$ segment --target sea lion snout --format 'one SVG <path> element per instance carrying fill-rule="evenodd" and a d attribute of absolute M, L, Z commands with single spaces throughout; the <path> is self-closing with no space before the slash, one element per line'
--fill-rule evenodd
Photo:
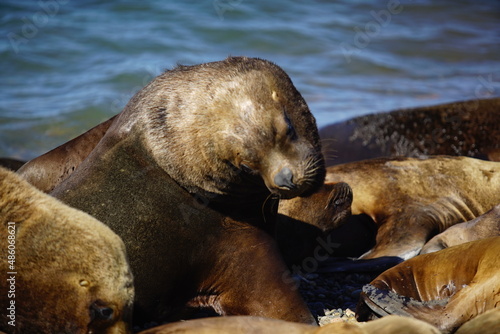
<path fill-rule="evenodd" d="M 274 183 L 280 188 L 284 188 L 290 190 L 294 190 L 297 186 L 294 184 L 293 179 L 293 173 L 288 167 L 284 167 L 275 175 L 274 179 Z"/>
<path fill-rule="evenodd" d="M 93 303 L 92 303 L 90 307 L 90 316 L 92 320 L 99 320 L 108 321 L 113 319 L 115 313 L 113 308 L 103 304 L 102 302 L 97 301 Z"/>

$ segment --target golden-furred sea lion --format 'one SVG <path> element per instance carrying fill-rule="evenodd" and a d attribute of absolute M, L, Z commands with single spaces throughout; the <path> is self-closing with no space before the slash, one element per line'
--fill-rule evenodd
<path fill-rule="evenodd" d="M 500 98 L 496 98 L 463 101 L 424 107 L 403 109 L 385 113 L 379 113 L 357 117 L 343 122 L 329 125 L 321 129 L 320 133 L 327 166 L 344 163 L 382 157 L 390 157 L 403 156 L 420 158 L 435 155 L 467 156 L 496 161 L 500 161 L 500 128 L 497 123 L 500 118 Z"/>
<path fill-rule="evenodd" d="M 472 220 L 452 226 L 432 238 L 425 244 L 420 253 L 423 254 L 434 252 L 449 247 L 472 241 L 483 239 L 496 236 L 500 236 L 500 203 L 492 209 L 480 216 Z"/>
<path fill-rule="evenodd" d="M 380 333 L 389 334 L 397 334 L 401 333 L 410 334 L 440 334 L 438 329 L 422 321 L 412 318 L 397 316 L 390 316 L 366 323 L 359 323 L 337 322 L 328 324 L 320 328 L 313 326 L 288 322 L 287 321 L 257 317 L 243 316 L 206 318 L 173 323 L 160 326 L 140 332 L 140 334 L 168 334 L 179 333 L 192 334 L 196 333 L 211 334 L 253 334 L 262 333 L 285 334 L 376 334 Z"/>
<path fill-rule="evenodd" d="M 500 333 L 500 307 L 496 308 L 488 311 L 476 317 L 462 325 L 457 331 L 456 334 L 496 334 Z"/>
<path fill-rule="evenodd" d="M 123 241 L 106 226 L 87 214 L 66 205 L 34 188 L 19 176 L 0 167 L 0 237 L 2 241 L 0 268 L 2 275 L 2 281 L 0 329 L 9 333 L 82 333 L 114 333 L 127 333 L 132 314 L 133 292 L 132 276 L 127 261 Z"/>
<path fill-rule="evenodd" d="M 134 323 L 175 318 L 187 306 L 207 306 L 224 315 L 255 315 L 309 323 L 316 322 L 296 289 L 294 280 L 290 277 L 273 240 L 264 230 L 275 221 L 275 197 L 289 198 L 311 194 L 323 184 L 325 169 L 315 121 L 305 102 L 284 71 L 266 60 L 234 57 L 222 61 L 192 66 L 180 66 L 159 76 L 134 96 L 112 124 L 95 148 L 70 176 L 57 185 L 51 194 L 67 203 L 91 214 L 111 227 L 125 242 L 135 280 L 136 298 L 134 306 Z"/>
<path fill-rule="evenodd" d="M 425 243 L 432 237 L 453 225 L 473 219 L 489 210 L 500 201 L 500 163 L 465 157 L 436 156 L 424 159 L 408 158 L 380 158 L 328 167 L 326 182 L 347 182 L 353 190 L 353 200 L 351 210 L 353 215 L 365 214 L 372 218 L 378 227 L 375 246 L 360 258 L 367 259 L 391 256 L 407 259 L 418 254 Z"/>
<path fill-rule="evenodd" d="M 494 237 L 463 244 L 432 253 L 420 255 L 404 262 L 384 272 L 363 289 L 356 313 L 358 321 L 364 321 L 391 314 L 415 317 L 433 325 L 446 334 L 454 331 L 466 322 L 483 313 L 498 306 L 500 302 L 500 237 Z"/>

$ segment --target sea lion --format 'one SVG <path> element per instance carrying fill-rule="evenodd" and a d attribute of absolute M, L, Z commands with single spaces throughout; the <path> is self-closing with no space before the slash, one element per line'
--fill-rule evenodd
<path fill-rule="evenodd" d="M 353 190 L 353 200 L 351 210 L 353 215 L 366 214 L 373 220 L 378 227 L 375 246 L 359 258 L 366 259 L 381 257 L 397 257 L 408 259 L 418 254 L 423 246 L 431 237 L 453 225 L 476 218 L 500 202 L 500 163 L 465 157 L 436 156 L 423 159 L 409 158 L 380 158 L 327 167 L 326 182 L 347 182 Z"/>
<path fill-rule="evenodd" d="M 500 308 L 497 307 L 482 314 L 477 316 L 464 324 L 457 330 L 456 334 L 475 334 L 479 333 L 484 334 L 496 334 L 500 333 Z"/>
<path fill-rule="evenodd" d="M 314 326 L 303 324 L 293 323 L 281 320 L 246 316 L 231 316 L 229 317 L 206 318 L 173 323 L 160 326 L 140 332 L 139 334 L 170 334 L 177 333 L 230 334 L 250 334 L 263 333 L 286 334 L 375 334 L 379 333 L 390 334 L 398 334 L 403 332 L 409 334 L 440 334 L 438 329 L 422 321 L 412 318 L 397 316 L 389 316 L 373 321 L 366 323 L 357 323 L 339 322 L 331 323 L 319 328 Z"/>
<path fill-rule="evenodd" d="M 498 269 L 500 265 L 500 236 L 467 243 L 452 247 L 433 253 L 420 255 L 404 262 L 384 272 L 363 289 L 357 309 L 357 320 L 363 321 L 391 314 L 415 317 L 429 323 L 445 333 L 453 332 L 464 323 L 481 314 L 498 306 L 500 302 L 500 277 Z"/>
<path fill-rule="evenodd" d="M 282 200 L 279 201 L 276 229 L 273 234 L 288 267 L 301 262 L 309 256 L 321 253 L 327 253 L 322 258 L 332 253 L 334 249 L 328 246 L 331 242 L 327 240 L 329 231 L 337 229 L 349 218 L 351 213 L 352 191 L 349 185 L 343 182 L 337 183 L 326 183 L 315 193 L 307 197 L 296 197 L 292 199 Z M 317 241 L 321 239 L 324 239 L 322 244 Z"/>
<path fill-rule="evenodd" d="M 296 289 L 294 280 L 287 276 L 287 270 L 273 240 L 264 230 L 274 222 L 277 196 L 284 198 L 309 195 L 323 184 L 325 170 L 315 121 L 305 102 L 284 71 L 266 60 L 241 57 L 233 57 L 222 61 L 192 66 L 180 66 L 159 76 L 135 95 L 111 125 L 96 147 L 71 175 L 56 186 L 51 194 L 69 204 L 89 213 L 111 227 L 125 241 L 135 282 L 134 323 L 139 324 L 148 321 L 175 318 L 185 306 L 208 306 L 225 315 L 255 315 L 309 323 L 316 323 Z"/>
<path fill-rule="evenodd" d="M 319 130 L 327 166 L 380 157 L 388 157 L 403 156 L 420 158 L 435 155 L 467 156 L 496 161 L 500 161 L 500 128 L 497 123 L 500 118 L 500 98 L 478 99 L 424 107 L 403 109 L 385 113 L 380 113 L 357 117 L 350 120 L 329 125 Z"/>
<path fill-rule="evenodd" d="M 26 162 L 21 160 L 10 158 L 0 158 L 0 167 L 3 167 L 12 171 L 17 171 L 22 165 L 26 163 Z"/>
<path fill-rule="evenodd" d="M 434 252 L 445 248 L 476 240 L 483 239 L 496 236 L 500 236 L 500 203 L 484 214 L 472 220 L 452 226 L 434 237 L 425 244 L 420 253 L 423 254 Z"/>
<path fill-rule="evenodd" d="M 21 175 L 30 183 L 42 191 L 48 193 L 53 190 L 56 186 L 71 174 L 90 153 L 102 138 L 116 117 L 116 115 L 104 122 L 99 124 L 81 135 L 22 165 L 16 172 Z"/>
<path fill-rule="evenodd" d="M 1 228 L 0 235 L 2 242 L 0 268 L 2 275 L 3 286 L 0 301 L 2 312 L 0 319 L 0 329 L 9 333 L 127 333 L 132 314 L 133 292 L 132 276 L 127 261 L 124 244 L 119 237 L 106 226 L 87 214 L 66 205 L 34 188 L 19 176 L 0 167 L 0 218 Z"/>
<path fill-rule="evenodd" d="M 296 197 L 292 199 L 279 200 L 278 212 L 286 220 L 291 219 L 306 223 L 316 227 L 323 232 L 327 232 L 340 227 L 351 214 L 351 207 L 353 196 L 351 187 L 346 182 L 326 182 L 317 192 L 307 197 Z M 287 220 L 284 224 L 290 224 Z"/>

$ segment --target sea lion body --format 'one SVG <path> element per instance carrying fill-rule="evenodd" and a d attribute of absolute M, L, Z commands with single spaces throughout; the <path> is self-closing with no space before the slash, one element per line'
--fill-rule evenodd
<path fill-rule="evenodd" d="M 130 329 L 128 325 L 132 314 L 133 291 L 132 278 L 127 261 L 124 244 L 109 228 L 87 214 L 72 208 L 39 191 L 15 174 L 0 167 L 0 220 L 2 227 L 0 236 L 5 242 L 1 252 L 2 260 L 0 264 L 3 280 L 7 280 L 8 284 L 2 283 L 2 293 L 0 300 L 3 309 L 0 324 L 0 329 L 10 333 L 87 333 L 99 331 L 99 333 L 124 333 Z M 7 310 L 13 306 L 14 311 Z"/>
<path fill-rule="evenodd" d="M 188 67 L 179 67 L 156 78 L 133 98 L 111 126 L 96 147 L 74 172 L 50 193 L 54 196 L 101 219 L 125 241 L 136 283 L 135 323 L 172 318 L 187 305 L 213 307 L 219 314 L 248 314 L 311 323 L 315 321 L 297 291 L 293 279 L 286 276 L 286 269 L 273 240 L 262 228 L 273 224 L 275 215 L 272 196 L 292 197 L 314 191 L 322 184 L 325 172 L 315 122 L 304 101 L 284 72 L 275 65 L 259 59 L 231 58 L 224 61 Z"/>
<path fill-rule="evenodd" d="M 473 219 L 489 210 L 500 201 L 500 163 L 465 157 L 436 156 L 424 159 L 406 158 L 386 158 L 374 159 L 328 167 L 326 182 L 347 182 L 353 190 L 352 215 L 364 214 L 369 216 L 378 227 L 375 246 L 360 258 L 368 259 L 385 256 L 394 256 L 408 259 L 418 254 L 423 246 L 431 237 L 453 225 Z"/>
<path fill-rule="evenodd" d="M 9 158 L 0 158 L 0 166 L 12 171 L 16 171 L 26 163 L 27 162 L 23 161 L 17 159 Z"/>
<path fill-rule="evenodd" d="M 467 156 L 495 161 L 500 161 L 500 128 L 497 123 L 500 118 L 500 98 L 471 100 L 425 107 L 403 109 L 385 113 L 380 113 L 357 117 L 346 121 L 326 126 L 319 130 L 327 166 L 381 157 L 394 157 L 401 156 L 421 158 L 433 155 Z"/>
<path fill-rule="evenodd" d="M 69 176 L 92 151 L 104 135 L 114 120 L 116 115 L 106 121 L 97 125 L 83 134 L 22 165 L 16 172 L 21 175 L 30 183 L 42 191 L 48 193 L 54 189 L 57 185 Z"/>
<path fill-rule="evenodd" d="M 500 308 L 496 308 L 488 311 L 476 317 L 462 325 L 455 334 L 474 334 L 478 333 L 485 334 L 496 334 L 500 333 Z"/>
<path fill-rule="evenodd" d="M 173 323 L 159 326 L 139 333 L 142 334 L 167 334 L 180 333 L 227 334 L 252 334 L 263 333 L 286 334 L 375 334 L 379 333 L 392 334 L 404 333 L 411 334 L 440 334 L 439 330 L 432 326 L 422 321 L 406 317 L 394 316 L 390 316 L 366 323 L 358 323 L 338 322 L 328 324 L 319 328 L 314 326 L 302 324 L 293 323 L 280 320 L 256 317 L 242 316 L 233 316 L 229 317 L 206 318 Z"/>
<path fill-rule="evenodd" d="M 464 323 L 485 312 L 498 306 L 500 302 L 500 278 L 499 274 L 500 262 L 500 236 L 467 243 L 452 247 L 433 253 L 420 255 L 404 262 L 384 272 L 368 285 L 364 287 L 357 310 L 357 319 L 362 321 L 390 314 L 409 316 L 425 321 L 435 326 L 445 333 L 453 332 Z"/>
<path fill-rule="evenodd" d="M 434 237 L 425 244 L 420 253 L 424 254 L 437 251 L 449 247 L 472 241 L 483 239 L 496 236 L 500 236 L 500 205 L 497 205 L 484 214 L 472 220 L 452 226 Z"/>

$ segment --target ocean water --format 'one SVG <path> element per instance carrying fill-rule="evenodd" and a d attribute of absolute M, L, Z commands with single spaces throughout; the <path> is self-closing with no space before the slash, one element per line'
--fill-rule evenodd
<path fill-rule="evenodd" d="M 276 63 L 286 71 L 306 100 L 320 127 L 356 116 L 401 108 L 429 105 L 466 99 L 500 96 L 500 1 L 446 1 L 359 1 L 337 0 L 287 1 L 283 0 L 263 1 L 237 0 L 176 1 L 8 0 L 0 0 L 0 156 L 29 159 L 61 144 L 120 111 L 135 93 L 157 75 L 179 63 L 186 65 L 220 60 L 230 55 L 242 55 L 265 58 Z"/>

